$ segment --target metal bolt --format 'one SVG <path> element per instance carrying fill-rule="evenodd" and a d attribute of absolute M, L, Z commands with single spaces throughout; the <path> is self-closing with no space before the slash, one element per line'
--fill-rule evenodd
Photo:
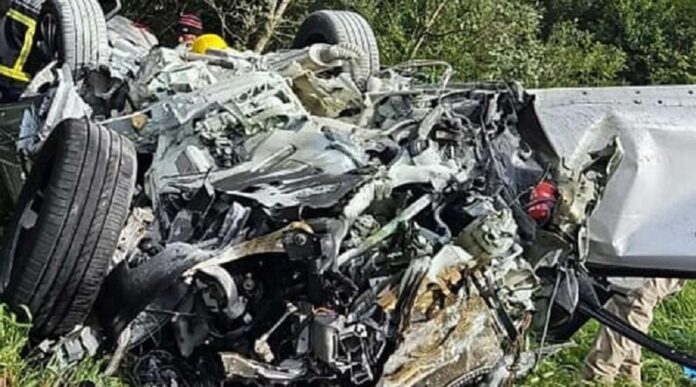
<path fill-rule="evenodd" d="M 305 234 L 301 233 L 297 233 L 293 236 L 293 240 L 294 244 L 299 245 L 297 246 L 302 246 L 306 245 L 308 241 L 308 237 Z"/>
<path fill-rule="evenodd" d="M 255 283 L 250 273 L 247 273 L 246 277 L 244 280 L 242 285 L 243 287 L 246 291 L 250 291 L 254 289 L 255 285 Z"/>

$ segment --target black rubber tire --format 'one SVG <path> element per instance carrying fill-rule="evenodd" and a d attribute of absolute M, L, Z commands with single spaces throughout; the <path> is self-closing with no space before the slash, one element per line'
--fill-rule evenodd
<path fill-rule="evenodd" d="M 380 58 L 378 44 L 373 30 L 367 21 L 360 15 L 355 12 L 324 10 L 312 13 L 302 23 L 293 42 L 293 48 L 303 48 L 318 43 L 336 44 L 345 43 L 354 45 L 362 49 L 367 56 L 367 60 L 363 61 L 356 77 L 358 81 L 365 81 L 373 74 L 380 70 Z"/>
<path fill-rule="evenodd" d="M 3 265 L 12 264 L 9 274 L 9 282 L 2 296 L 3 300 L 18 311 L 21 305 L 27 306 L 32 316 L 32 337 L 37 338 L 54 337 L 68 332 L 86 320 L 97 297 L 119 239 L 120 233 L 128 214 L 135 183 L 136 169 L 136 154 L 131 142 L 110 130 L 82 120 L 67 120 L 59 125 L 47 140 L 40 152 L 20 195 L 14 219 L 6 234 L 0 261 Z"/>
<path fill-rule="evenodd" d="M 58 34 L 58 46 L 56 50 L 57 59 L 67 64 L 75 73 L 87 66 L 98 66 L 108 63 L 110 56 L 110 48 L 108 40 L 107 26 L 104 14 L 97 0 L 46 0 L 42 6 L 37 25 L 37 32 L 35 50 L 39 47 L 38 41 L 42 35 L 42 22 L 48 15 L 57 20 Z M 38 71 L 52 59 L 43 55 L 39 63 L 34 66 L 34 70 Z"/>

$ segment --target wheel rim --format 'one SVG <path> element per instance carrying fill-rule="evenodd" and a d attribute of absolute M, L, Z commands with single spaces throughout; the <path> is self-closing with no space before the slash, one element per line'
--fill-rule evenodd
<path fill-rule="evenodd" d="M 35 48 L 38 52 L 37 53 L 45 64 L 47 64 L 52 61 L 61 59 L 61 53 L 62 51 L 60 35 L 61 35 L 60 26 L 57 17 L 51 8 L 49 8 L 42 12 L 39 21 L 35 39 Z"/>

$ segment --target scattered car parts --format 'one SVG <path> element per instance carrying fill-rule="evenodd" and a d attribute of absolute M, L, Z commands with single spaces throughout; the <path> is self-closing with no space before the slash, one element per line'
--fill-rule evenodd
<path fill-rule="evenodd" d="M 569 325 L 578 313 L 607 317 L 587 309 L 588 221 L 623 159 L 622 141 L 609 137 L 563 159 L 539 124 L 534 97 L 514 83 L 450 84 L 451 68 L 441 62 L 416 61 L 381 70 L 374 34 L 361 16 L 349 12 L 323 11 L 311 15 L 299 30 L 294 49 L 264 54 L 214 49 L 202 54 L 156 47 L 156 39 L 119 16 L 109 18 L 110 60 L 106 66 L 87 66 L 74 78 L 70 66 L 52 63 L 28 87 L 22 107 L 13 110 L 21 131 L 13 137 L 19 156 L 13 162 L 30 171 L 3 258 L 4 299 L 13 305 L 28 304 L 36 316 L 33 339 L 52 338 L 75 329 L 55 345 L 72 359 L 95 352 L 88 332 L 98 332 L 100 350 L 116 352 L 108 372 L 124 367 L 145 385 L 235 382 L 255 384 L 436 385 L 503 384 L 526 373 L 538 358 L 526 346 L 527 331 L 555 332 Z M 65 156 L 54 148 L 61 138 L 82 138 L 80 150 Z M 419 82 L 429 66 L 445 67 L 444 74 L 436 85 Z M 71 188 L 74 195 L 43 192 L 49 182 Z M 17 250 L 31 232 L 48 241 Z M 126 352 L 138 359 L 128 363 Z"/>

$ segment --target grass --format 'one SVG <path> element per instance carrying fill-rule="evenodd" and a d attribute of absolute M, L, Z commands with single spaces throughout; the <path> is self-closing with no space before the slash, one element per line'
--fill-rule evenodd
<path fill-rule="evenodd" d="M 658 309 L 650 331 L 651 336 L 667 342 L 688 353 L 696 353 L 696 283 L 689 283 L 681 293 L 663 303 Z M 592 322 L 584 327 L 575 337 L 577 347 L 565 350 L 541 363 L 534 372 L 520 384 L 526 387 L 536 386 L 545 387 L 557 387 L 588 386 L 580 378 L 579 371 L 582 365 L 584 357 L 589 349 L 599 328 L 598 323 Z M 684 377 L 681 367 L 648 352 L 643 349 L 643 367 L 642 374 L 644 386 L 674 387 L 679 386 L 696 386 L 696 382 L 691 382 Z M 616 385 L 621 387 L 631 385 L 625 381 L 618 380 Z"/>
<path fill-rule="evenodd" d="M 76 386 L 123 386 L 116 378 L 109 378 L 99 375 L 103 365 L 102 361 L 87 360 L 65 368 L 58 368 L 56 359 L 41 359 L 37 356 L 22 357 L 21 355 L 26 346 L 30 325 L 18 321 L 15 315 L 9 312 L 6 307 L 0 306 L 0 387 L 18 386 L 25 387 Z"/>

